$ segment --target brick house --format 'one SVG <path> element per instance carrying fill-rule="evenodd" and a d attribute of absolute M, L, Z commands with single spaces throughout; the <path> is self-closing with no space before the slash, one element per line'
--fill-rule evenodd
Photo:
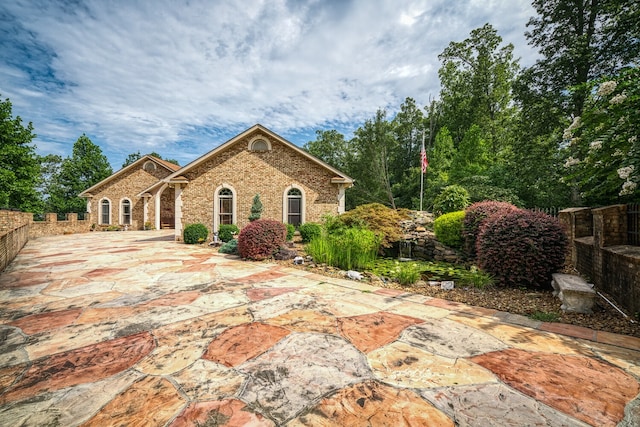
<path fill-rule="evenodd" d="M 150 156 L 146 156 L 80 194 L 88 200 L 88 210 L 101 226 L 109 224 L 128 225 L 133 229 L 141 229 L 148 221 L 156 228 L 175 228 L 175 239 L 181 239 L 184 225 L 203 222 L 212 234 L 222 224 L 235 224 L 241 228 L 247 224 L 254 195 L 259 194 L 264 209 L 261 217 L 294 224 L 320 221 L 322 215 L 343 213 L 345 208 L 345 190 L 354 183 L 351 178 L 279 136 L 261 125 L 257 124 L 181 168 Z M 107 204 L 111 210 L 107 216 Z M 128 206 L 132 211 L 126 213 Z"/>

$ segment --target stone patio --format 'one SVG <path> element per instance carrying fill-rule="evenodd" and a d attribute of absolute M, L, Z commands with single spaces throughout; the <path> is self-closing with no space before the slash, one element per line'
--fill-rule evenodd
<path fill-rule="evenodd" d="M 274 264 L 246 262 L 232 256 L 219 255 L 207 246 L 190 246 L 174 242 L 171 234 L 163 231 L 103 232 L 40 238 L 29 242 L 0 278 L 0 425 L 23 426 L 61 425 L 220 426 L 635 426 L 640 425 L 640 339 L 542 322 L 504 313 L 319 275 Z"/>

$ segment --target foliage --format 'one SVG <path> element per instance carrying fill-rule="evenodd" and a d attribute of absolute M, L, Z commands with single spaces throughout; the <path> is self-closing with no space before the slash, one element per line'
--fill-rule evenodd
<path fill-rule="evenodd" d="M 38 202 L 39 198 L 36 191 L 40 169 L 38 160 L 32 140 L 37 136 L 33 132 L 32 122 L 25 127 L 20 116 L 12 117 L 12 104 L 8 98 L 0 102 L 0 207 L 6 207 L 18 209 L 29 212 L 39 213 L 41 209 Z"/>
<path fill-rule="evenodd" d="M 545 322 L 557 322 L 560 316 L 557 312 L 546 312 L 536 311 L 529 316 L 531 319 L 540 321 Z"/>
<path fill-rule="evenodd" d="M 313 239 L 305 248 L 306 252 L 311 255 L 316 263 L 323 263 L 337 267 L 345 270 L 362 269 L 368 268 L 376 258 L 380 245 L 380 239 L 377 234 L 367 229 L 353 227 L 344 229 L 341 233 L 332 234 L 325 232 L 319 237 Z"/>
<path fill-rule="evenodd" d="M 443 215 L 437 218 L 434 222 L 434 231 L 437 239 L 444 244 L 450 247 L 457 248 L 461 248 L 463 240 L 462 235 L 463 223 L 465 215 L 465 211 L 455 211 Z"/>
<path fill-rule="evenodd" d="M 140 155 L 140 151 L 135 152 L 137 153 L 133 153 L 129 154 L 122 165 L 122 169 L 123 168 L 133 163 L 143 157 L 145 156 L 141 154 Z M 174 159 L 164 159 L 162 156 L 155 152 L 152 152 L 147 155 L 152 156 L 170 163 L 172 163 L 176 165 L 179 165 L 178 161 Z"/>
<path fill-rule="evenodd" d="M 518 61 L 513 58 L 513 44 L 502 45 L 502 39 L 490 24 L 486 24 L 482 27 L 472 30 L 468 38 L 460 42 L 451 42 L 438 57 L 443 63 L 438 73 L 441 81 L 440 106 L 442 125 L 447 126 L 453 137 L 455 144 L 460 144 L 468 131 L 474 125 L 478 127 L 479 140 L 484 140 L 494 159 L 508 142 L 508 135 L 503 132 L 513 115 L 513 109 L 511 105 L 511 85 L 519 68 Z"/>
<path fill-rule="evenodd" d="M 459 286 L 471 286 L 481 288 L 486 286 L 490 286 L 493 282 L 491 276 L 474 266 L 469 269 L 452 264 L 443 262 L 417 261 L 411 262 L 421 274 L 421 278 L 424 280 L 442 281 L 449 280 L 455 281 Z M 378 258 L 375 262 L 370 271 L 379 276 L 386 277 L 395 277 L 398 260 Z"/>
<path fill-rule="evenodd" d="M 144 223 L 144 230 L 154 230 L 155 227 L 154 226 L 151 222 L 148 221 Z"/>
<path fill-rule="evenodd" d="M 286 241 L 288 242 L 292 241 L 296 230 L 295 226 L 292 224 L 286 224 L 287 231 L 286 236 Z"/>
<path fill-rule="evenodd" d="M 348 155 L 348 145 L 343 135 L 335 130 L 316 130 L 316 140 L 307 142 L 303 148 L 311 154 L 328 164 L 340 170 L 346 169 Z"/>
<path fill-rule="evenodd" d="M 183 239 L 186 244 L 196 244 L 203 243 L 207 238 L 209 233 L 207 228 L 204 224 L 200 223 L 186 225 L 183 232 Z"/>
<path fill-rule="evenodd" d="M 444 188 L 440 194 L 435 198 L 433 206 L 434 214 L 439 215 L 451 212 L 462 210 L 468 206 L 470 202 L 469 192 L 463 187 L 459 185 L 451 185 Z"/>
<path fill-rule="evenodd" d="M 471 176 L 484 174 L 490 166 L 488 147 L 485 139 L 480 128 L 477 124 L 473 124 L 465 133 L 454 156 L 450 173 L 451 179 L 457 182 L 466 177 Z"/>
<path fill-rule="evenodd" d="M 402 285 L 411 285 L 415 283 L 419 280 L 421 276 L 421 272 L 419 268 L 417 263 L 411 262 L 396 262 L 396 268 L 394 274 L 394 278 Z"/>
<path fill-rule="evenodd" d="M 236 239 L 231 239 L 219 247 L 218 251 L 219 253 L 235 255 L 239 255 L 238 248 L 238 240 Z"/>
<path fill-rule="evenodd" d="M 238 250 L 241 257 L 254 260 L 263 260 L 272 257 L 286 241 L 286 226 L 282 223 L 278 221 L 266 219 L 258 219 L 251 222 L 245 227 L 241 231 L 238 237 Z"/>
<path fill-rule="evenodd" d="M 84 133 L 74 144 L 71 157 L 64 158 L 59 173 L 53 180 L 50 190 L 50 198 L 47 203 L 48 211 L 60 213 L 77 212 L 86 212 L 86 201 L 77 195 L 111 175 L 113 171 L 106 157 L 98 146 L 94 144 Z"/>
<path fill-rule="evenodd" d="M 503 215 L 518 208 L 510 203 L 495 201 L 483 201 L 474 203 L 465 210 L 465 214 L 462 233 L 465 253 L 470 259 L 474 259 L 476 255 L 476 243 L 479 230 L 485 220 L 494 215 Z"/>
<path fill-rule="evenodd" d="M 532 68 L 536 77 L 532 83 L 540 88 L 541 92 L 551 92 L 564 103 L 563 110 L 565 116 L 580 116 L 589 91 L 587 87 L 568 93 L 567 88 L 579 86 L 603 76 L 615 74 L 623 67 L 637 60 L 640 55 L 640 41 L 637 36 L 640 31 L 640 22 L 636 5 L 615 0 L 590 1 L 556 0 L 533 0 L 532 4 L 538 15 L 531 18 L 526 26 L 532 29 L 525 33 L 530 45 L 537 47 L 542 56 Z"/>
<path fill-rule="evenodd" d="M 300 224 L 299 229 L 300 235 L 302 239 L 302 242 L 307 243 L 313 240 L 314 238 L 319 237 L 322 233 L 322 226 L 319 224 L 311 222 Z"/>
<path fill-rule="evenodd" d="M 472 176 L 462 180 L 461 185 L 468 190 L 470 197 L 470 202 L 474 203 L 488 200 L 495 201 L 507 202 L 519 207 L 523 206 L 523 202 L 513 190 L 508 188 L 499 187 L 492 185 L 488 176 Z"/>
<path fill-rule="evenodd" d="M 478 235 L 476 251 L 480 268 L 492 275 L 500 285 L 516 287 L 524 286 L 550 288 L 551 274 L 560 270 L 564 267 L 566 250 L 568 241 L 562 226 L 557 219 L 543 213 L 526 210 L 517 209 L 502 215 L 493 215 L 483 222 Z"/>
<path fill-rule="evenodd" d="M 591 205 L 602 205 L 637 201 L 640 197 L 640 67 L 626 69 L 613 79 L 603 79 L 590 85 L 589 95 L 586 99 L 582 117 L 576 117 L 564 134 L 568 156 L 564 166 L 569 173 L 565 179 L 577 185 L 584 204 Z"/>
<path fill-rule="evenodd" d="M 384 249 L 391 247 L 393 243 L 399 241 L 402 236 L 402 230 L 400 226 L 400 221 L 408 218 L 408 212 L 405 210 L 396 210 L 377 203 L 358 206 L 354 209 L 346 212 L 340 216 L 340 220 L 347 226 L 364 226 L 375 233 L 380 234 L 382 238 L 381 245 Z"/>
<path fill-rule="evenodd" d="M 238 234 L 239 228 L 234 224 L 221 224 L 218 228 L 218 238 L 223 242 L 228 242 L 235 238 L 233 237 Z"/>
<path fill-rule="evenodd" d="M 256 194 L 253 199 L 250 215 L 248 219 L 252 222 L 260 219 L 263 210 L 263 206 L 261 201 L 260 200 L 260 195 Z"/>
<path fill-rule="evenodd" d="M 347 171 L 355 178 L 355 185 L 348 190 L 347 202 L 357 205 L 370 202 L 383 203 L 395 208 L 395 200 L 392 192 L 391 157 L 397 148 L 398 143 L 394 137 L 392 124 L 386 119 L 386 111 L 380 108 L 373 119 L 366 120 L 363 126 L 356 130 L 350 144 L 350 149 L 353 154 Z"/>

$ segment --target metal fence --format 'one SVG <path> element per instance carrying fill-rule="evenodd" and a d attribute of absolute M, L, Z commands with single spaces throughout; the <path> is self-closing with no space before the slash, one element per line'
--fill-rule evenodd
<path fill-rule="evenodd" d="M 542 212 L 546 214 L 554 217 L 558 217 L 559 213 L 563 208 L 555 207 L 534 207 L 529 209 L 529 210 L 537 212 Z"/>
<path fill-rule="evenodd" d="M 627 204 L 627 245 L 640 246 L 640 204 Z"/>

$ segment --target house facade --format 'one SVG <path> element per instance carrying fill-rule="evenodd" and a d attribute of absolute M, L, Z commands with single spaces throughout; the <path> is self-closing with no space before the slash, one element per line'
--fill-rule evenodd
<path fill-rule="evenodd" d="M 80 195 L 88 198 L 88 210 L 95 215 L 106 214 L 101 207 L 104 199 L 118 200 L 117 212 L 111 214 L 110 219 L 114 221 L 128 218 L 125 210 L 128 206 L 126 202 L 122 205 L 120 201 L 130 198 L 129 193 L 125 196 L 123 183 L 129 181 L 126 191 L 138 189 L 130 203 L 136 202 L 130 214 L 136 221 L 132 228 L 141 229 L 145 223 L 151 223 L 156 228 L 174 228 L 176 239 L 181 239 L 185 225 L 196 223 L 206 224 L 212 236 L 221 224 L 234 224 L 241 228 L 247 224 L 254 196 L 259 193 L 263 207 L 262 217 L 296 225 L 306 222 L 318 222 L 324 214 L 338 214 L 345 211 L 345 189 L 354 184 L 351 178 L 262 126 L 258 124 L 217 147 L 184 167 L 159 173 L 154 181 L 139 178 L 146 163 L 141 159 L 129 167 L 138 165 L 127 173 L 121 170 Z M 146 162 L 158 159 L 146 158 Z"/>
<path fill-rule="evenodd" d="M 97 184 L 79 194 L 79 196 L 87 199 L 87 211 L 91 216 L 93 223 L 100 227 L 118 226 L 130 229 L 143 229 L 146 222 L 150 221 L 156 215 L 149 215 L 149 210 L 155 211 L 156 200 L 147 200 L 139 194 L 144 189 L 167 177 L 181 167 L 152 156 L 147 155 L 113 174 Z M 168 192 L 163 198 L 166 218 L 165 222 L 170 223 L 173 219 L 172 195 Z"/>

